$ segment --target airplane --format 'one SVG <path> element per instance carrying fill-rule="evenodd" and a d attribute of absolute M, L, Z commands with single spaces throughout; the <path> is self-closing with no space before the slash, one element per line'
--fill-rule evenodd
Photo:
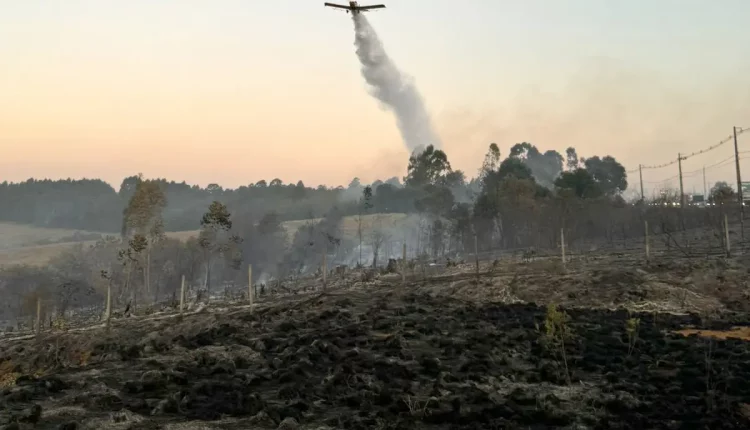
<path fill-rule="evenodd" d="M 378 9 L 385 8 L 385 5 L 381 4 L 376 5 L 360 6 L 358 5 L 357 1 L 349 1 L 349 6 L 331 3 L 325 2 L 324 6 L 335 8 L 344 9 L 348 13 L 356 14 L 374 9 Z"/>

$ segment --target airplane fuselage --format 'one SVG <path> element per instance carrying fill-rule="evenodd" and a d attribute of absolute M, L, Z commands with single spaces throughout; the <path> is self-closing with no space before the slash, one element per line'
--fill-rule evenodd
<path fill-rule="evenodd" d="M 348 13 L 357 14 L 375 9 L 385 8 L 385 5 L 380 4 L 378 5 L 372 5 L 360 6 L 357 1 L 349 1 L 348 6 L 339 4 L 325 2 L 324 4 L 325 6 L 344 10 Z"/>

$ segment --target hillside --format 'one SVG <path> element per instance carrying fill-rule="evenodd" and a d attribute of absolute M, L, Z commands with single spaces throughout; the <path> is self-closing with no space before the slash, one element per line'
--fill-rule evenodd
<path fill-rule="evenodd" d="M 69 249 L 79 243 L 90 244 L 107 234 L 85 231 L 35 227 L 21 224 L 7 223 L 0 223 L 0 267 L 16 264 L 43 265 L 57 255 Z M 363 229 L 368 230 L 377 225 L 386 229 L 398 228 L 409 222 L 411 218 L 405 214 L 373 214 L 363 216 Z M 354 239 L 357 235 L 358 225 L 356 216 L 349 216 L 343 218 L 342 227 L 344 237 Z M 288 221 L 283 223 L 290 240 L 296 231 L 307 223 L 319 221 L 317 219 Z M 175 232 L 168 232 L 166 236 L 184 241 L 199 234 L 197 230 Z"/>

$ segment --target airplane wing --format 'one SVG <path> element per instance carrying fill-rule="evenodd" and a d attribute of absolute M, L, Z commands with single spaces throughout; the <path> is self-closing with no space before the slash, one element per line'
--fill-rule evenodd
<path fill-rule="evenodd" d="M 331 3 L 326 2 L 325 4 L 324 2 L 324 6 L 343 9 L 349 10 L 352 10 L 352 8 L 348 6 L 344 5 L 337 4 Z"/>
<path fill-rule="evenodd" d="M 357 9 L 363 11 L 372 9 L 376 9 L 385 8 L 385 5 L 381 4 L 378 5 L 359 6 L 358 5 Z"/>

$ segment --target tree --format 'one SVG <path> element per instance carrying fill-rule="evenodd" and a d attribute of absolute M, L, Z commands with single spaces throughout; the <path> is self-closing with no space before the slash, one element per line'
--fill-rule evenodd
<path fill-rule="evenodd" d="M 445 224 L 441 218 L 435 219 L 430 227 L 430 239 L 429 244 L 430 252 L 433 258 L 437 258 L 441 256 L 444 252 L 446 228 Z"/>
<path fill-rule="evenodd" d="M 296 200 L 299 200 L 305 197 L 306 193 L 306 188 L 303 182 L 300 179 L 294 187 L 293 186 L 292 198 Z"/>
<path fill-rule="evenodd" d="M 473 243 L 472 220 L 471 207 L 465 203 L 458 203 L 452 209 L 448 218 L 453 222 L 450 229 L 450 242 L 454 244 L 457 251 L 462 251 L 473 250 Z"/>
<path fill-rule="evenodd" d="M 435 149 L 433 145 L 428 145 L 422 153 L 415 152 L 410 156 L 407 171 L 407 175 L 404 179 L 405 184 L 412 187 L 419 187 L 431 184 L 436 184 L 439 179 L 443 177 L 452 170 L 446 155 L 442 150 Z"/>
<path fill-rule="evenodd" d="M 354 177 L 350 182 L 347 188 L 350 189 L 358 189 L 362 187 L 360 179 L 358 177 Z"/>
<path fill-rule="evenodd" d="M 530 156 L 539 155 L 539 151 L 535 146 L 530 143 L 526 142 L 521 142 L 523 143 L 518 143 L 511 147 L 509 155 L 510 158 L 526 159 Z"/>
<path fill-rule="evenodd" d="M 279 215 L 273 211 L 264 215 L 256 224 L 251 221 L 243 220 L 233 223 L 233 227 L 243 239 L 241 246 L 242 255 L 244 260 L 244 270 L 248 264 L 253 264 L 253 277 L 260 277 L 264 275 L 275 275 L 279 264 L 283 259 L 286 248 L 287 236 Z"/>
<path fill-rule="evenodd" d="M 480 180 L 483 180 L 486 175 L 498 169 L 500 161 L 500 151 L 496 143 L 490 143 L 488 151 L 485 157 L 482 166 L 479 171 L 479 175 L 478 176 Z"/>
<path fill-rule="evenodd" d="M 133 273 L 143 269 L 142 257 L 143 253 L 148 247 L 147 238 L 141 234 L 137 234 L 127 241 L 127 247 L 118 251 L 118 259 L 126 273 L 125 278 L 125 285 L 122 292 L 125 293 L 130 292 L 134 307 L 138 299 L 138 292 L 134 287 L 131 291 L 131 282 Z"/>
<path fill-rule="evenodd" d="M 574 147 L 570 147 L 566 149 L 566 166 L 568 171 L 572 171 L 576 170 L 579 166 L 579 159 L 576 151 Z"/>
<path fill-rule="evenodd" d="M 534 180 L 532 170 L 520 160 L 516 158 L 506 158 L 500 165 L 497 171 L 497 176 L 491 180 L 500 181 L 512 177 L 516 179 L 529 180 Z"/>
<path fill-rule="evenodd" d="M 731 203 L 737 199 L 736 194 L 734 190 L 727 182 L 723 181 L 719 181 L 711 188 L 710 193 L 710 200 L 716 204 L 722 205 L 724 204 Z"/>
<path fill-rule="evenodd" d="M 87 257 L 83 244 L 78 244 L 71 249 L 57 256 L 51 260 L 49 264 L 55 276 L 55 282 L 56 286 L 53 292 L 55 297 L 57 310 L 60 315 L 64 315 L 68 309 L 70 305 L 80 303 L 87 297 L 92 297 L 95 293 L 93 286 L 93 282 L 96 278 L 91 266 L 90 261 Z"/>
<path fill-rule="evenodd" d="M 529 167 L 537 183 L 548 188 L 552 188 L 555 180 L 562 171 L 563 165 L 563 158 L 557 151 L 549 150 L 542 154 L 535 146 L 527 142 L 515 144 L 511 149 L 509 158 L 513 158 L 521 160 Z"/>
<path fill-rule="evenodd" d="M 143 255 L 144 261 L 143 265 L 144 287 L 146 293 L 150 292 L 151 264 L 151 251 L 153 246 L 165 237 L 162 213 L 167 204 L 166 196 L 158 183 L 154 181 L 145 180 L 139 175 L 135 190 L 123 212 L 123 220 L 122 235 L 123 239 L 129 239 L 129 245 L 135 244 L 144 248 L 137 250 L 131 248 L 130 257 Z"/>
<path fill-rule="evenodd" d="M 421 193 L 415 200 L 415 207 L 418 212 L 427 214 L 434 218 L 445 216 L 450 212 L 455 202 L 454 196 L 450 190 L 444 186 L 432 185 L 423 186 Z"/>
<path fill-rule="evenodd" d="M 214 256 L 219 255 L 225 257 L 229 257 L 232 267 L 238 268 L 242 260 L 239 252 L 238 245 L 242 242 L 239 237 L 231 233 L 232 226 L 231 215 L 225 205 L 215 200 L 209 207 L 207 212 L 203 216 L 200 222 L 201 228 L 199 235 L 199 243 L 204 252 L 204 257 L 206 268 L 205 289 L 210 298 L 210 289 L 212 260 Z"/>
<path fill-rule="evenodd" d="M 302 274 L 305 268 L 319 267 L 323 253 L 328 254 L 332 249 L 337 252 L 341 241 L 341 223 L 342 219 L 341 212 L 334 208 L 318 222 L 309 220 L 294 233 L 291 245 L 280 266 L 281 272 L 296 275 Z"/>
<path fill-rule="evenodd" d="M 446 174 L 439 183 L 444 186 L 450 188 L 454 188 L 461 187 L 466 185 L 466 178 L 464 172 L 460 170 L 454 170 Z"/>
<path fill-rule="evenodd" d="M 224 191 L 223 186 L 222 188 L 219 184 L 212 183 L 208 185 L 207 184 L 206 190 L 209 194 L 213 196 L 217 196 L 223 193 Z"/>
<path fill-rule="evenodd" d="M 369 211 L 373 206 L 372 200 L 373 200 L 372 188 L 368 184 L 363 190 L 362 198 L 360 200 L 359 211 L 357 217 L 357 229 L 359 241 L 359 257 L 358 264 L 361 265 L 362 263 L 362 250 L 364 229 L 363 224 L 363 218 Z"/>
<path fill-rule="evenodd" d="M 561 189 L 567 189 L 572 191 L 578 198 L 594 198 L 600 196 L 601 192 L 597 183 L 586 169 L 576 168 L 575 170 L 562 173 L 555 182 L 555 186 Z"/>
<path fill-rule="evenodd" d="M 595 156 L 586 159 L 584 163 L 586 169 L 599 186 L 600 190 L 605 194 L 610 196 L 619 194 L 626 190 L 628 185 L 627 178 L 627 174 L 625 169 L 614 157 L 606 156 L 602 158 Z"/>

